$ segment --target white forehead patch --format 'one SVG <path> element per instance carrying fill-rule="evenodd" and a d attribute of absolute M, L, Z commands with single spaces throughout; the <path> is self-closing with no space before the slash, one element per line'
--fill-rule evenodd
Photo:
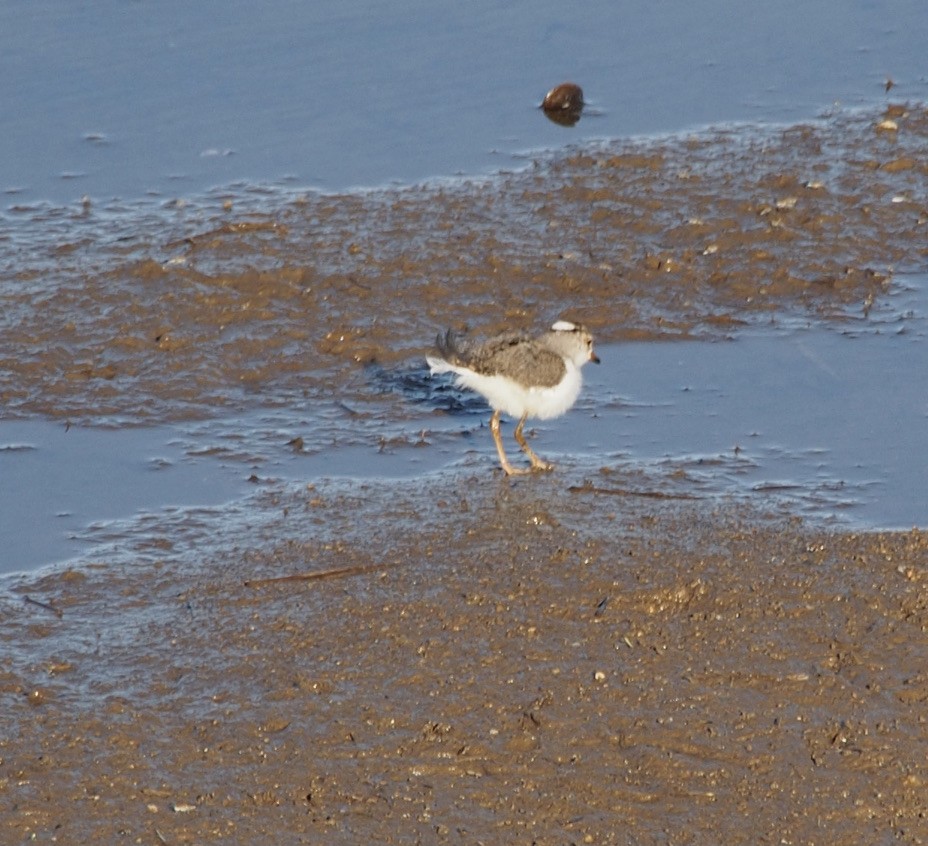
<path fill-rule="evenodd" d="M 568 332 L 577 330 L 577 326 L 573 323 L 568 321 L 560 320 L 551 325 L 552 330 L 557 332 L 562 331 Z"/>

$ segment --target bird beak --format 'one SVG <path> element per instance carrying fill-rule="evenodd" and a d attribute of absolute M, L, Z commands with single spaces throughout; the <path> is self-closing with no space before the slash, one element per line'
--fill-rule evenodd
<path fill-rule="evenodd" d="M 601 362 L 600 358 L 593 352 L 591 351 L 589 360 L 593 363 L 598 364 L 602 363 Z"/>

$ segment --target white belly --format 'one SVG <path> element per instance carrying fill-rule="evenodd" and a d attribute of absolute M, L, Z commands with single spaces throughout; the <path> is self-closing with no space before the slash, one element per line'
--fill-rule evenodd
<path fill-rule="evenodd" d="M 461 387 L 472 389 L 484 396 L 494 410 L 498 409 L 510 416 L 520 418 L 526 413 L 530 418 L 549 419 L 562 415 L 572 407 L 578 397 L 582 383 L 580 370 L 571 362 L 566 362 L 568 372 L 557 386 L 544 388 L 534 387 L 527 388 L 504 376 L 497 375 L 491 376 L 481 375 L 462 368 L 451 368 L 457 375 L 456 383 Z"/>

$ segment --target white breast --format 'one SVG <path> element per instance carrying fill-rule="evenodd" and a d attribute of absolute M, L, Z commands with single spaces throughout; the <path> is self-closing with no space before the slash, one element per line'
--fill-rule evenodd
<path fill-rule="evenodd" d="M 571 361 L 566 361 L 566 374 L 558 385 L 546 388 L 532 387 L 527 388 L 504 376 L 498 375 L 482 375 L 464 368 L 450 367 L 457 375 L 456 381 L 459 387 L 465 387 L 476 391 L 484 396 L 492 408 L 500 410 L 512 417 L 521 418 L 524 413 L 532 418 L 549 419 L 562 415 L 574 404 L 581 390 L 582 380 L 579 368 Z"/>

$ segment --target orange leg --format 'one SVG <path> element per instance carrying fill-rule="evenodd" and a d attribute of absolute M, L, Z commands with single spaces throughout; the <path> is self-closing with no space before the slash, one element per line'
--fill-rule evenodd
<path fill-rule="evenodd" d="M 527 468 L 514 468 L 510 463 L 505 453 L 500 433 L 500 410 L 495 410 L 491 418 L 490 426 L 497 450 L 502 468 L 506 475 L 521 475 L 531 471 Z"/>
<path fill-rule="evenodd" d="M 543 460 L 534 452 L 528 444 L 523 434 L 523 428 L 526 421 L 527 415 L 523 415 L 514 432 L 514 436 L 522 449 L 527 455 L 531 462 L 531 466 L 533 470 L 548 471 L 552 470 L 554 465 Z"/>

